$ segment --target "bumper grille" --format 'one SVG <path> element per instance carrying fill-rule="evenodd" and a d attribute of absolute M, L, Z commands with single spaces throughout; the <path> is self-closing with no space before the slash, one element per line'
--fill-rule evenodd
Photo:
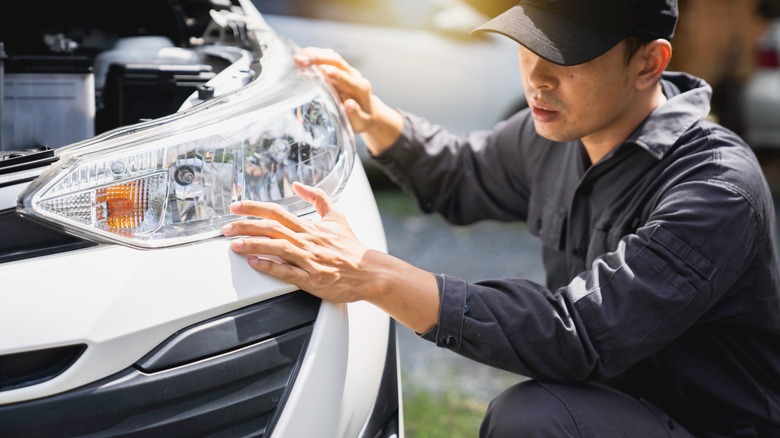
<path fill-rule="evenodd" d="M 178 333 L 133 367 L 90 385 L 51 397 L 0 407 L 0 436 L 145 436 L 264 436 L 295 377 L 295 372 L 305 350 L 319 306 L 319 300 L 303 292 L 296 292 L 203 323 Z M 201 348 L 195 351 L 181 347 L 196 339 Z M 274 328 L 273 334 L 266 331 L 264 321 Z M 233 336 L 226 335 L 225 328 L 230 327 L 232 323 Z"/>

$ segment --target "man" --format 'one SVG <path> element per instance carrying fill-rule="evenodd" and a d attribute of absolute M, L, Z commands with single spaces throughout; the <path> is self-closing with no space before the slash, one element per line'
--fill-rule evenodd
<path fill-rule="evenodd" d="M 370 301 L 429 341 L 484 363 L 532 378 L 505 391 L 491 403 L 481 429 L 482 436 L 683 437 L 780 437 L 780 275 L 775 245 L 774 207 L 771 195 L 751 148 L 731 132 L 707 120 L 711 90 L 706 83 L 687 74 L 664 72 L 672 54 L 671 42 L 678 14 L 675 0 L 524 0 L 476 31 L 503 34 L 519 42 L 520 71 L 529 107 L 490 130 L 458 137 L 413 115 L 389 107 L 371 93 L 370 83 L 333 51 L 309 48 L 297 55 L 300 66 L 318 65 L 338 92 L 354 130 L 360 133 L 372 155 L 429 212 L 437 211 L 454 223 L 463 224 L 482 219 L 523 220 L 542 243 L 547 286 L 520 279 L 498 279 L 470 284 L 450 276 L 426 272 L 393 257 L 362 247 L 344 219 L 321 190 L 295 184 L 296 194 L 314 205 L 323 220 L 316 222 L 300 219 L 271 204 L 241 202 L 232 206 L 236 214 L 268 218 L 263 221 L 238 221 L 224 229 L 225 236 L 248 236 L 232 242 L 234 252 L 247 255 L 253 268 L 294 284 L 324 299 L 340 302 Z"/>

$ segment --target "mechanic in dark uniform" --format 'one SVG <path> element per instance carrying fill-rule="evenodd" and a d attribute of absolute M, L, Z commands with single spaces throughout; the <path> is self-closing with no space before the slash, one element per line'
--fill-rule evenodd
<path fill-rule="evenodd" d="M 489 130 L 458 137 L 413 115 L 387 106 L 371 92 L 370 83 L 333 51 L 307 47 L 296 58 L 301 66 L 318 65 L 338 92 L 354 130 L 361 134 L 372 155 L 399 184 L 415 196 L 424 212 L 438 212 L 456 225 L 487 219 L 524 222 L 541 239 L 548 284 L 541 285 L 522 279 L 498 279 L 470 283 L 442 274 L 432 274 L 360 244 L 340 213 L 321 190 L 295 184 L 296 193 L 316 207 L 322 221 L 303 220 L 270 203 L 240 202 L 233 206 L 234 213 L 269 218 L 264 221 L 239 221 L 223 230 L 228 236 L 248 236 L 233 242 L 235 252 L 248 255 L 251 266 L 330 301 L 370 301 L 428 340 L 477 361 L 532 378 L 506 390 L 491 403 L 481 429 L 482 436 L 611 437 L 780 437 L 780 286 L 772 196 L 753 152 L 737 135 L 707 119 L 712 89 L 702 80 L 683 73 L 664 72 L 672 55 L 671 41 L 677 20 L 676 0 L 526 0 L 476 30 L 503 34 L 519 42 L 520 71 L 529 107 Z M 256 254 L 271 254 L 285 262 L 269 260 Z"/>

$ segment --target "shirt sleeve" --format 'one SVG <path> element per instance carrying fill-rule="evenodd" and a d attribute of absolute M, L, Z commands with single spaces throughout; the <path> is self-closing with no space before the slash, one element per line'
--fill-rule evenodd
<path fill-rule="evenodd" d="M 718 303 L 739 287 L 747 268 L 755 261 L 756 249 L 767 236 L 761 233 L 763 220 L 749 196 L 728 182 L 705 180 L 680 184 L 664 195 L 648 221 L 635 232 L 622 238 L 616 250 L 596 258 L 588 269 L 559 290 L 552 290 L 524 279 L 500 279 L 470 283 L 442 274 L 437 275 L 441 301 L 439 323 L 421 337 L 480 362 L 534 378 L 562 381 L 605 380 L 612 378 L 669 345 L 709 313 L 718 312 Z"/>
<path fill-rule="evenodd" d="M 535 168 L 528 158 L 521 158 L 519 147 L 523 142 L 526 128 L 522 118 L 516 117 L 500 123 L 492 130 L 472 132 L 463 136 L 454 135 L 442 127 L 409 113 L 401 112 L 404 117 L 404 126 L 401 136 L 390 148 L 374 158 L 379 166 L 398 184 L 417 199 L 421 210 L 426 213 L 438 212 L 451 223 L 461 225 L 484 219 L 503 220 L 524 220 L 528 211 L 529 180 L 528 170 Z"/>

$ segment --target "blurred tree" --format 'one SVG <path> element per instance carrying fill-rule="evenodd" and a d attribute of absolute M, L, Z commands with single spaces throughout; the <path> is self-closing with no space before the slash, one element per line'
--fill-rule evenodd
<path fill-rule="evenodd" d="M 780 0 L 763 0 L 759 6 L 759 13 L 763 16 L 769 18 L 775 18 L 780 17 Z"/>
<path fill-rule="evenodd" d="M 722 124 L 738 133 L 742 134 L 740 99 L 743 84 L 755 67 L 756 43 L 766 28 L 768 12 L 777 6 L 778 0 L 679 0 L 680 15 L 673 43 L 674 48 L 673 57 L 668 69 L 688 72 L 705 79 L 714 89 L 712 105 L 713 114 Z"/>
<path fill-rule="evenodd" d="M 516 0 L 464 0 L 464 2 L 470 5 L 477 10 L 489 17 L 492 18 L 498 15 L 519 2 Z"/>

